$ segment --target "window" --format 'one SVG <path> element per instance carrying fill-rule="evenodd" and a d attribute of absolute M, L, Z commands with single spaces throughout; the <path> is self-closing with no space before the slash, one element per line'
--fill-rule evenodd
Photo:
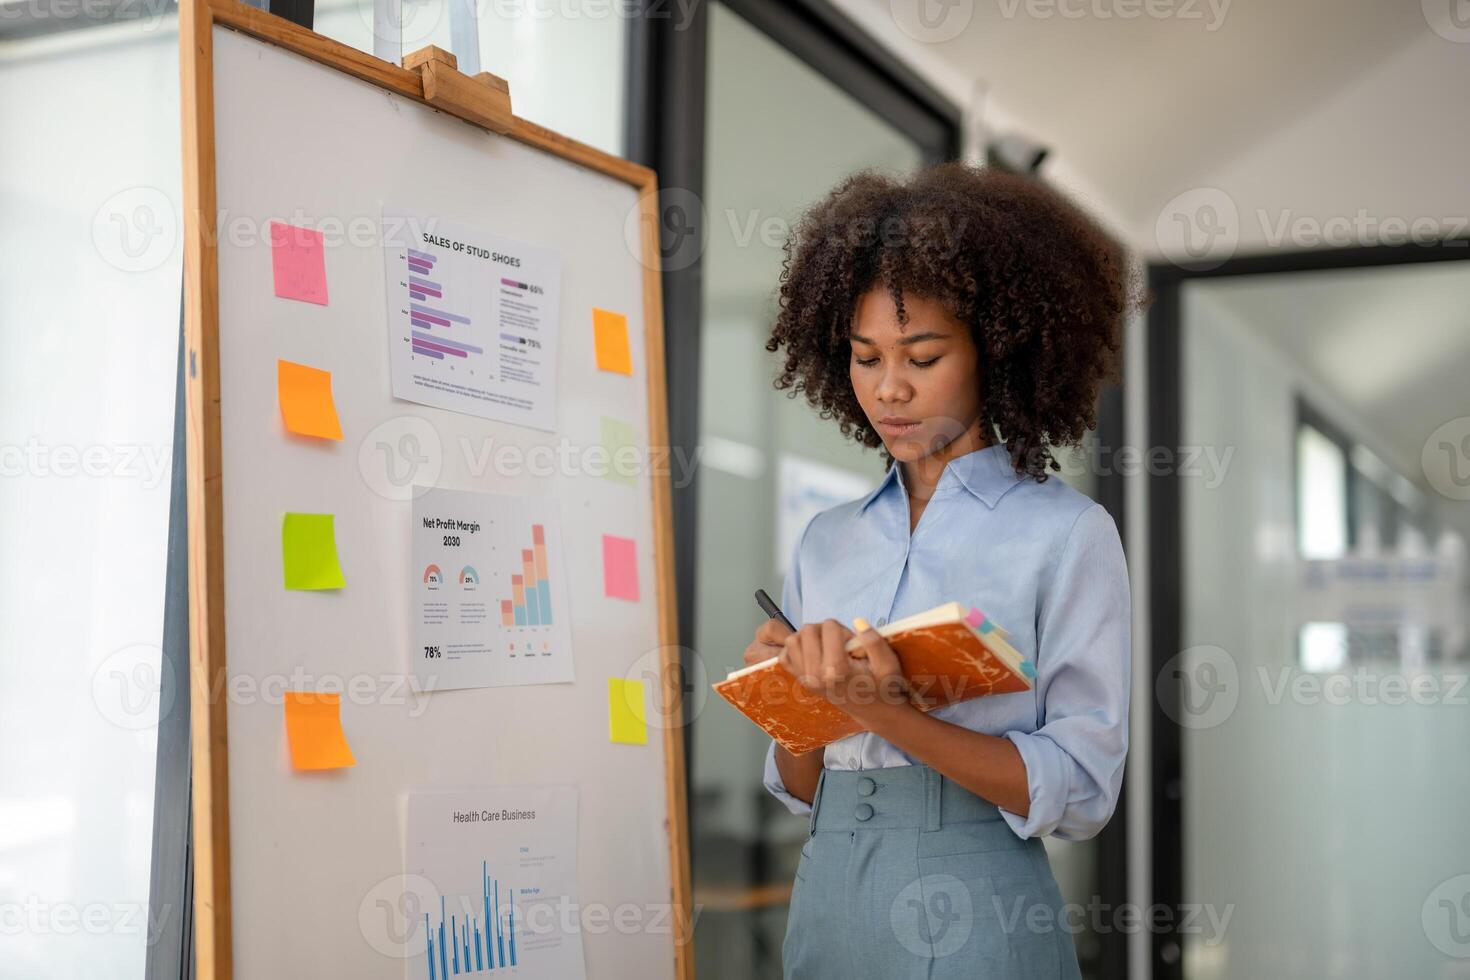
<path fill-rule="evenodd" d="M 1303 422 L 1298 426 L 1296 443 L 1297 479 L 1298 551 L 1306 559 L 1333 559 L 1342 557 L 1349 547 L 1347 454 L 1341 446 L 1310 423 Z"/>
<path fill-rule="evenodd" d="M 158 719 L 188 694 L 162 672 L 162 647 L 180 303 L 180 166 L 177 37 L 175 17 L 100 25 L 58 15 L 37 29 L 74 28 L 0 43 L 0 86 L 13 95 L 0 104 L 0 195 L 6 206 L 0 237 L 0 621 L 0 877 L 0 976 L 20 978 L 141 978 L 150 941 L 166 923 L 149 915 Z"/>

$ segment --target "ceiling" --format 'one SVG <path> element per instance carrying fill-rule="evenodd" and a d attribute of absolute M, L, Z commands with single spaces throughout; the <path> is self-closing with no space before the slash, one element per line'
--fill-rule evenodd
<path fill-rule="evenodd" d="M 1254 276 L 1192 282 L 1188 288 L 1208 292 L 1210 300 L 1304 372 L 1308 378 L 1340 400 L 1377 440 L 1371 447 L 1395 470 L 1422 488 L 1426 483 L 1422 457 L 1427 440 L 1443 424 L 1470 414 L 1466 380 L 1470 372 L 1470 264 L 1461 261 L 1337 271 Z M 1470 517 L 1460 504 L 1449 506 L 1470 534 Z"/>
<path fill-rule="evenodd" d="M 1004 128 L 1007 120 L 1020 120 L 1026 135 L 1054 148 L 1047 172 L 1061 171 L 1095 193 L 1104 215 L 1127 231 L 1152 227 L 1162 207 L 1176 194 L 1195 187 L 1232 158 L 1244 154 L 1406 46 L 1434 38 L 1419 0 L 1299 0 L 1243 3 L 1215 0 L 833 0 L 834 5 L 961 105 L 983 90 L 984 118 L 990 128 Z M 920 5 L 931 14 L 930 29 L 913 17 Z"/>

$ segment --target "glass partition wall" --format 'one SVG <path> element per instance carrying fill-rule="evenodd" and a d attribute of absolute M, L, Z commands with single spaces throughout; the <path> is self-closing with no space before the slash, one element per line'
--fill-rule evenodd
<path fill-rule="evenodd" d="M 1180 479 L 1180 632 L 1173 672 L 1182 679 L 1174 716 L 1154 740 L 1176 739 L 1181 773 L 1182 849 L 1156 853 L 1155 862 L 1178 861 L 1181 908 L 1197 910 L 1195 931 L 1181 935 L 1175 968 L 1189 980 L 1270 977 L 1457 976 L 1470 953 L 1470 853 L 1463 816 L 1470 801 L 1467 611 L 1465 548 L 1470 529 L 1470 409 L 1463 378 L 1470 372 L 1470 262 L 1450 261 L 1186 281 L 1180 292 L 1180 442 L 1217 463 Z"/>
<path fill-rule="evenodd" d="M 694 646 L 712 680 L 742 665 L 741 655 L 761 617 L 750 595 L 758 586 L 779 597 L 795 534 L 813 512 L 865 493 L 883 474 L 878 454 L 842 438 L 834 423 L 817 418 L 805 402 L 772 389 L 777 357 L 766 351 L 786 233 L 803 210 L 856 168 L 875 167 L 902 175 L 922 164 L 921 147 L 726 6 L 710 7 L 706 114 L 704 299 L 700 383 L 700 455 L 697 526 L 699 562 Z M 697 969 L 700 977 L 779 977 L 787 898 L 807 819 L 791 815 L 760 783 L 768 737 L 726 705 L 710 702 L 694 721 L 691 802 L 697 902 L 702 908 L 696 932 Z"/>

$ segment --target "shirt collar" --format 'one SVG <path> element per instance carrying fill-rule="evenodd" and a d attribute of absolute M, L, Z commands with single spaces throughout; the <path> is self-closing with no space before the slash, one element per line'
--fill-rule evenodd
<path fill-rule="evenodd" d="M 1004 494 L 1021 481 L 1023 476 L 1016 473 L 1004 444 L 999 443 L 955 458 L 947 463 L 936 489 L 944 487 L 950 474 L 973 495 L 993 509 Z M 862 499 L 857 512 L 861 513 L 876 499 L 888 490 L 891 485 L 896 485 L 901 493 L 903 484 L 899 465 L 895 462 L 889 468 L 880 484 Z"/>

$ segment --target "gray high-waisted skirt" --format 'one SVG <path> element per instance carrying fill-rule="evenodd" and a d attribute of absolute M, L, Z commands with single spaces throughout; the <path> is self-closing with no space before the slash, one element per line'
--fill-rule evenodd
<path fill-rule="evenodd" d="M 1017 838 L 995 807 L 925 764 L 851 771 L 823 769 L 814 798 L 809 833 L 798 864 L 782 952 L 786 980 L 976 980 L 981 977 L 1020 980 L 1079 980 L 1080 973 L 1062 901 L 1041 840 Z"/>

